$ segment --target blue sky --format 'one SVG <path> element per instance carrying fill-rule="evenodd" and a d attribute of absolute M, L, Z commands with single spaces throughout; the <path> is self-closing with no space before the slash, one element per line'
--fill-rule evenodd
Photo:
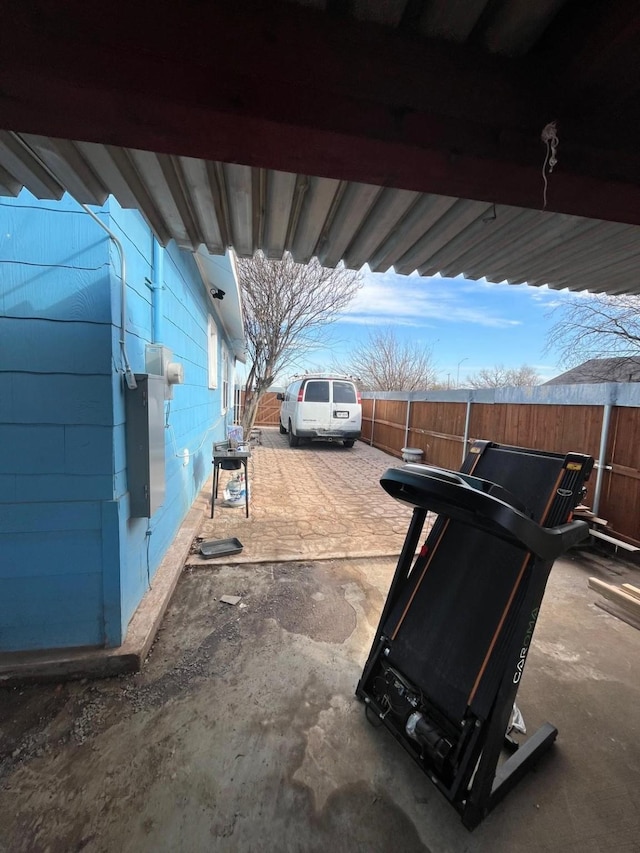
<path fill-rule="evenodd" d="M 460 385 L 468 374 L 501 363 L 508 367 L 518 367 L 524 363 L 534 366 L 544 380 L 562 372 L 554 353 L 544 354 L 547 332 L 558 318 L 549 316 L 553 308 L 569 299 L 569 293 L 524 285 L 495 284 L 484 281 L 475 282 L 461 278 L 402 276 L 393 273 L 373 274 L 366 267 L 363 271 L 364 285 L 352 303 L 331 328 L 329 345 L 307 354 L 297 365 L 297 369 L 320 370 L 328 368 L 334 360 L 341 362 L 355 342 L 367 339 L 369 331 L 379 326 L 392 326 L 398 338 L 431 345 L 436 366 L 442 381 L 454 383 L 459 371 Z"/>

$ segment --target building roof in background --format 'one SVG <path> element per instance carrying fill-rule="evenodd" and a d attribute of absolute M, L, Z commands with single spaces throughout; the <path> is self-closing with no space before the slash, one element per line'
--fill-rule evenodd
<path fill-rule="evenodd" d="M 542 384 L 547 385 L 561 385 L 607 383 L 617 383 L 640 382 L 640 357 L 618 357 L 612 358 L 591 359 Z"/>

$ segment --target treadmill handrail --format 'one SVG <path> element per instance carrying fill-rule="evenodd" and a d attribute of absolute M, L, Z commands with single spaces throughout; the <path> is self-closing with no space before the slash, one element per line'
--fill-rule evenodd
<path fill-rule="evenodd" d="M 588 524 L 583 521 L 574 521 L 553 527 L 544 527 L 501 498 L 490 493 L 492 485 L 505 496 L 509 496 L 508 492 L 492 482 L 429 466 L 414 466 L 388 469 L 380 480 L 382 487 L 397 500 L 427 509 L 462 522 L 524 548 L 542 559 L 554 559 L 588 536 Z"/>
<path fill-rule="evenodd" d="M 401 470 L 409 470 L 421 475 L 427 474 L 443 481 L 468 485 L 481 492 L 486 493 L 498 498 L 526 515 L 531 515 L 522 501 L 502 486 L 492 481 L 487 480 L 465 473 L 423 464 L 409 463 Z"/>

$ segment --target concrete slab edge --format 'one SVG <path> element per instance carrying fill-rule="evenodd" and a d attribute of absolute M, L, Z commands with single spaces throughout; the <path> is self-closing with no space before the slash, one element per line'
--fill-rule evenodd
<path fill-rule="evenodd" d="M 154 576 L 151 587 L 143 597 L 129 624 L 123 645 L 115 648 L 65 649 L 51 651 L 4 653 L 0 656 L 0 687 L 11 687 L 21 684 L 37 682 L 41 683 L 88 678 L 106 678 L 139 671 L 152 645 L 189 554 L 192 542 L 198 533 L 207 502 L 203 491 L 196 499 L 185 518 Z"/>
<path fill-rule="evenodd" d="M 220 557 L 209 559 L 201 557 L 195 560 L 192 554 L 186 561 L 185 568 L 192 569 L 249 564 L 283 563 L 292 562 L 322 562 L 335 560 L 378 559 L 384 559 L 391 558 L 397 560 L 400 552 L 396 551 L 379 551 L 375 552 L 359 551 L 337 551 L 330 554 L 316 555 L 304 554 L 292 555 L 250 556 L 244 557 L 239 555 L 231 558 Z"/>

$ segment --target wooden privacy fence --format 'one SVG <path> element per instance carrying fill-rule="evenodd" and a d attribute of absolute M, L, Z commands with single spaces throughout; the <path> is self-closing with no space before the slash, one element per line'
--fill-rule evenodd
<path fill-rule="evenodd" d="M 598 385 L 546 386 L 524 389 L 489 389 L 478 391 L 363 393 L 363 440 L 395 456 L 401 457 L 401 449 L 406 446 L 421 448 L 424 462 L 454 470 L 459 468 L 470 441 L 480 439 L 529 448 L 564 453 L 575 451 L 593 456 L 598 463 L 588 485 L 586 501 L 598 515 L 606 519 L 615 533 L 633 544 L 640 545 L 640 386 L 636 384 L 602 384 Z"/>
<path fill-rule="evenodd" d="M 260 400 L 255 423 L 256 427 L 265 426 L 278 426 L 279 422 L 280 403 L 277 399 L 276 392 L 267 392 Z M 244 392 L 241 392 L 241 407 L 244 403 Z"/>
<path fill-rule="evenodd" d="M 401 457 L 401 448 L 408 446 L 423 449 L 423 461 L 445 468 L 458 469 L 471 439 L 487 439 L 501 443 L 563 453 L 574 451 L 591 455 L 597 460 L 597 467 L 589 483 L 586 501 L 598 515 L 606 519 L 617 536 L 640 546 L 640 383 L 591 385 L 550 386 L 522 389 L 492 389 L 437 392 L 364 392 L 362 440 L 394 456 Z M 271 391 L 261 401 L 256 422 L 257 426 L 278 426 L 280 404 Z"/>

